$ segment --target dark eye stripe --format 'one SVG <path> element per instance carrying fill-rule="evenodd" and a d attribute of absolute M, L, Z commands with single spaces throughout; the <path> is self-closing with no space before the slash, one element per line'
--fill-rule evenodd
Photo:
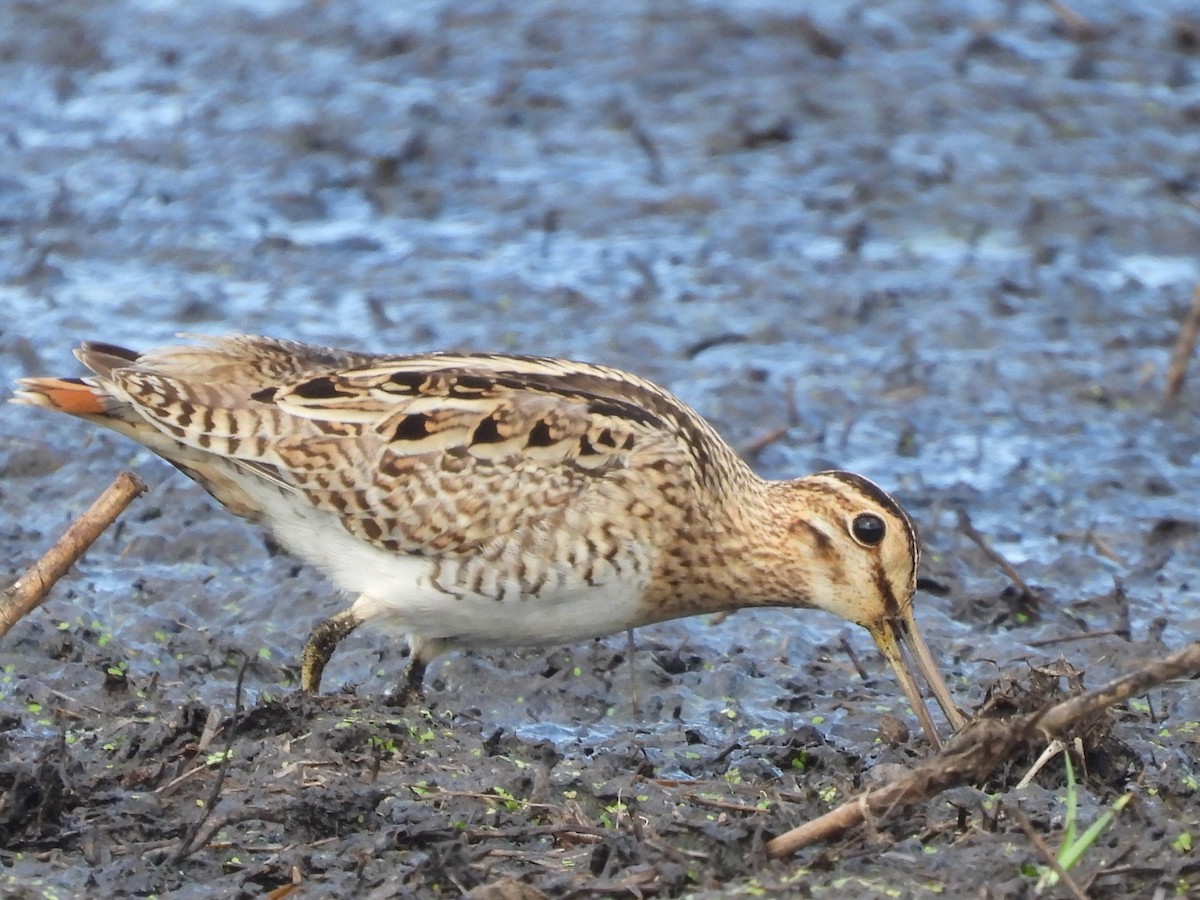
<path fill-rule="evenodd" d="M 912 577 L 915 582 L 916 570 L 920 556 L 920 540 L 914 523 L 905 511 L 889 494 L 869 480 L 855 473 L 839 470 L 832 470 L 820 473 L 853 487 L 876 503 L 884 510 L 894 515 L 903 524 L 905 536 L 914 567 Z"/>

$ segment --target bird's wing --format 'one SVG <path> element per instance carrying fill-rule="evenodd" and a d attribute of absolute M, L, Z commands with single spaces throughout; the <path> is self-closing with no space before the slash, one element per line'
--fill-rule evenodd
<path fill-rule="evenodd" d="M 262 338 L 234 337 L 185 348 L 169 348 L 140 355 L 105 345 L 84 345 L 78 356 L 96 373 L 93 382 L 130 405 L 147 423 L 182 446 L 237 462 L 245 471 L 302 495 L 315 507 L 333 514 L 354 536 L 384 549 L 421 555 L 512 554 L 526 544 L 556 539 L 556 530 L 578 531 L 583 516 L 591 523 L 650 517 L 654 504 L 675 502 L 672 493 L 705 482 L 715 457 L 732 452 L 699 416 L 657 386 L 617 370 L 560 360 L 483 354 L 375 357 Z M 614 523 L 602 543 L 616 543 L 630 536 Z M 613 553 L 613 547 L 583 547 L 579 556 Z"/>

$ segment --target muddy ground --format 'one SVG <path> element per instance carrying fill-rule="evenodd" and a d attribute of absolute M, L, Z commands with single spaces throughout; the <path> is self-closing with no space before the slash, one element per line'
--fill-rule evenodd
<path fill-rule="evenodd" d="M 1159 401 L 1171 345 L 1200 274 L 1200 24 L 1190 1 L 1073 3 L 1085 22 L 1042 2 L 884 3 L 690 2 L 162 3 L 2 0 L 0 17 L 0 378 L 78 372 L 69 348 L 88 337 L 145 346 L 184 332 L 251 331 L 377 350 L 501 349 L 581 358 L 630 368 L 677 391 L 774 478 L 836 465 L 864 472 L 895 491 L 917 519 L 926 544 L 919 618 L 964 708 L 1071 688 L 1037 670 L 1067 662 L 1088 686 L 1194 638 L 1200 628 L 1200 377 L 1164 412 Z M 283 555 L 171 469 L 123 440 L 36 410 L 0 410 L 0 560 L 13 578 L 125 467 L 153 487 L 0 647 L 0 891 L 6 896 L 258 896 L 298 881 L 300 896 L 627 896 L 1032 897 L 1042 858 L 1016 820 L 1019 808 L 1050 847 L 1061 843 L 1066 798 L 1061 758 L 1018 790 L 1029 760 L 785 862 L 767 862 L 762 843 L 930 752 L 866 634 L 823 615 L 775 612 L 667 624 L 588 645 L 449 656 L 432 667 L 426 709 L 386 705 L 405 663 L 401 639 L 357 633 L 332 661 L 323 698 L 295 694 L 298 654 L 310 627 L 343 603 L 317 574 Z M 1134 798 L 1074 871 L 1092 897 L 1168 897 L 1200 893 L 1200 695 L 1194 682 L 1172 685 L 1119 709 L 1087 746 L 1078 820 L 1085 826 L 1128 790 Z M 959 528 L 960 509 L 1035 589 L 1030 602 Z"/>

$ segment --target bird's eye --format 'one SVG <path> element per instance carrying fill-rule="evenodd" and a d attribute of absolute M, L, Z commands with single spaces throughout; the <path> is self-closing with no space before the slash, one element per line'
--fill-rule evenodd
<path fill-rule="evenodd" d="M 854 538 L 861 544 L 865 546 L 875 546 L 881 543 L 886 533 L 886 527 L 884 521 L 877 515 L 870 513 L 863 513 L 856 516 L 851 523 L 851 531 Z"/>

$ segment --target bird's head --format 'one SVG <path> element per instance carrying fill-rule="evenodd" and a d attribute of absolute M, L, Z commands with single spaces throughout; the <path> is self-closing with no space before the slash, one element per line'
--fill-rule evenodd
<path fill-rule="evenodd" d="M 772 484 L 777 520 L 787 531 L 784 542 L 787 559 L 779 568 L 789 582 L 776 588 L 792 601 L 784 604 L 823 609 L 867 629 L 893 669 L 900 684 L 934 747 L 940 746 L 940 739 L 913 675 L 914 669 L 928 686 L 955 731 L 966 722 L 953 703 L 945 683 L 914 619 L 913 604 L 920 547 L 915 527 L 898 502 L 871 481 L 848 471 L 829 471 L 796 480 Z"/>

